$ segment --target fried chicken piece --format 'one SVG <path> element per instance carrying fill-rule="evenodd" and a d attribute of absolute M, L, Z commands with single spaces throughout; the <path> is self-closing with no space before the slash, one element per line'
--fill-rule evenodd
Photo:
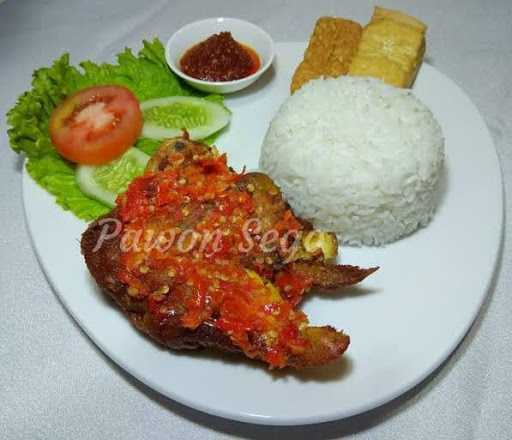
<path fill-rule="evenodd" d="M 348 286 L 358 283 L 378 269 L 376 268 L 361 269 L 360 267 L 348 265 L 329 265 L 317 262 L 310 263 L 308 262 L 295 262 L 286 267 L 287 271 L 298 273 L 304 276 L 311 278 L 313 286 L 325 289 L 335 289 L 341 286 Z"/>
<path fill-rule="evenodd" d="M 275 276 L 275 282 L 282 292 L 285 298 L 294 306 L 301 302 L 304 294 L 314 287 L 329 290 L 339 289 L 340 287 L 353 285 L 358 283 L 377 270 L 377 267 L 365 269 L 356 266 L 327 264 L 316 261 L 312 262 L 306 261 L 296 261 L 286 266 L 283 270 L 278 272 Z"/>
<path fill-rule="evenodd" d="M 260 173 L 238 174 L 227 167 L 225 158 L 209 147 L 184 137 L 167 141 L 150 161 L 145 174 L 134 180 L 111 213 L 91 224 L 82 236 L 81 247 L 90 273 L 104 292 L 114 300 L 137 328 L 164 346 L 175 349 L 191 349 L 213 347 L 233 352 L 242 352 L 248 357 L 264 361 L 272 368 L 294 367 L 299 368 L 319 366 L 337 359 L 349 346 L 349 336 L 329 326 L 311 327 L 303 312 L 295 308 L 302 295 L 316 285 L 333 288 L 358 282 L 375 270 L 328 265 L 329 250 L 330 234 L 325 240 L 311 239 L 312 225 L 295 217 L 271 179 Z M 262 244 L 273 233 L 279 245 L 268 249 Z"/>

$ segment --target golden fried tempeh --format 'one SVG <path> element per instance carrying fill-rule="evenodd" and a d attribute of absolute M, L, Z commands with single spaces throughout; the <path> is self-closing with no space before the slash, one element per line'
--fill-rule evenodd
<path fill-rule="evenodd" d="M 304 55 L 304 59 L 297 68 L 292 79 L 291 86 L 291 93 L 293 93 L 309 80 L 323 76 L 336 77 L 347 73 L 352 58 L 356 52 L 362 31 L 362 27 L 358 23 L 345 19 L 333 17 L 321 17 L 317 21 L 307 49 Z"/>
<path fill-rule="evenodd" d="M 400 87 L 410 87 L 414 81 L 425 51 L 425 35 L 427 28 L 425 24 L 415 18 L 398 11 L 376 7 L 372 19 L 363 31 L 357 52 L 350 65 L 348 74 L 359 76 L 371 76 L 379 78 L 389 84 Z"/>

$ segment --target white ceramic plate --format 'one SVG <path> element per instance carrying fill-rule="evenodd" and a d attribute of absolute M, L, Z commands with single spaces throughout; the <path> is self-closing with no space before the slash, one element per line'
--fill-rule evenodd
<path fill-rule="evenodd" d="M 342 248 L 342 262 L 365 266 L 378 264 L 382 268 L 357 288 L 335 296 L 311 296 L 303 305 L 314 324 L 327 323 L 346 330 L 351 336 L 352 343 L 342 363 L 306 373 L 271 373 L 257 363 L 222 355 L 179 353 L 163 350 L 138 333 L 117 309 L 104 298 L 91 281 L 79 250 L 79 238 L 87 225 L 60 209 L 46 192 L 37 186 L 25 172 L 23 180 L 26 216 L 38 257 L 51 284 L 68 310 L 97 345 L 118 364 L 146 384 L 165 395 L 193 408 L 223 417 L 261 424 L 305 424 L 342 418 L 371 409 L 392 399 L 414 386 L 440 365 L 456 347 L 474 320 L 488 290 L 500 247 L 502 223 L 502 187 L 500 169 L 492 141 L 483 119 L 464 92 L 434 68 L 424 64 L 413 90 L 431 109 L 441 124 L 446 138 L 446 174 L 443 181 L 444 191 L 439 210 L 430 225 L 407 238 L 382 248 Z M 220 148 L 228 153 L 233 167 L 257 168 L 260 146 L 269 121 L 288 94 L 290 77 L 303 52 L 304 43 L 278 44 L 275 68 L 256 84 L 240 94 L 228 98 L 227 103 L 234 113 L 231 128 L 217 141 Z"/>

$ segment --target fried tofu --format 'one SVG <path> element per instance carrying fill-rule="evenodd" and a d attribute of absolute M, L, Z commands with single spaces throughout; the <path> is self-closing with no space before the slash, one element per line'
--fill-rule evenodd
<path fill-rule="evenodd" d="M 350 63 L 357 50 L 362 31 L 361 25 L 353 21 L 341 18 L 331 17 L 321 17 L 317 21 L 308 46 L 305 52 L 303 61 L 298 66 L 293 76 L 290 89 L 292 94 L 310 80 L 324 76 L 331 77 L 337 77 L 348 73 Z"/>
<path fill-rule="evenodd" d="M 403 88 L 412 86 L 418 70 L 422 62 L 425 50 L 425 34 L 428 27 L 417 19 L 401 12 L 378 7 L 376 7 L 370 23 L 364 28 L 357 52 L 353 58 L 349 68 L 348 74 L 358 76 L 370 76 L 379 78 L 388 84 Z"/>

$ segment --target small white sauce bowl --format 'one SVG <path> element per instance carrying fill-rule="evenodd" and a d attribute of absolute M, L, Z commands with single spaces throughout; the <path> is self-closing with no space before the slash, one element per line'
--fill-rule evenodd
<path fill-rule="evenodd" d="M 194 88 L 203 91 L 212 93 L 227 94 L 242 90 L 258 80 L 261 76 L 271 65 L 274 57 L 274 43 L 270 36 L 259 27 L 249 22 L 240 19 L 219 17 L 201 20 L 186 25 L 173 34 L 167 43 L 165 53 L 167 62 L 173 72 Z M 256 72 L 244 78 L 237 80 L 220 82 L 199 80 L 184 73 L 180 67 L 180 59 L 189 48 L 213 35 L 224 31 L 230 32 L 235 40 L 254 49 L 260 58 L 260 67 Z"/>

